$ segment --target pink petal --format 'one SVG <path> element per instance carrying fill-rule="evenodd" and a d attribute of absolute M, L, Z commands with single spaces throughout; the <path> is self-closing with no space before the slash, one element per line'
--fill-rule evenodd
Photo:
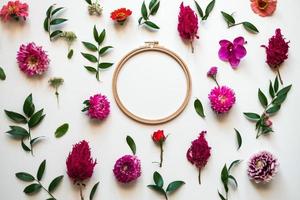
<path fill-rule="evenodd" d="M 246 54 L 247 52 L 244 46 L 239 45 L 235 47 L 234 52 L 235 57 L 239 59 L 243 58 Z"/>
<path fill-rule="evenodd" d="M 240 62 L 240 59 L 237 58 L 233 56 L 232 55 L 229 59 L 229 62 L 232 68 L 235 69 L 237 68 Z"/>
<path fill-rule="evenodd" d="M 235 38 L 233 42 L 234 46 L 239 45 L 244 45 L 245 41 L 243 37 L 239 37 Z"/>
<path fill-rule="evenodd" d="M 229 53 L 226 47 L 221 47 L 218 53 L 220 59 L 224 61 L 228 61 L 229 55 Z"/>
<path fill-rule="evenodd" d="M 229 45 L 230 43 L 231 45 L 231 42 L 227 40 L 220 40 L 219 42 L 220 46 L 224 47 Z"/>

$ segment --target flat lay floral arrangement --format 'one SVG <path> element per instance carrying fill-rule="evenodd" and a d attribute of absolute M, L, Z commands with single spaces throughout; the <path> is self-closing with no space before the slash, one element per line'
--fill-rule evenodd
<path fill-rule="evenodd" d="M 135 141 L 133 134 L 128 134 L 124 137 L 115 136 L 119 144 L 128 144 L 127 150 L 110 143 L 110 146 L 123 152 L 111 165 L 111 170 L 104 172 L 90 182 L 96 171 L 101 171 L 101 165 L 106 161 L 101 159 L 102 155 L 110 152 L 96 152 L 89 139 L 75 141 L 67 156 L 60 153 L 56 155 L 65 159 L 65 163 L 52 163 L 57 165 L 64 166 L 64 170 L 57 170 L 55 177 L 47 178 L 47 166 L 51 164 L 51 158 L 45 157 L 39 165 L 34 167 L 37 171 L 30 171 L 24 168 L 21 172 L 16 170 L 11 176 L 26 184 L 23 190 L 18 184 L 13 187 L 15 192 L 24 192 L 30 198 L 38 193 L 45 193 L 48 200 L 69 199 L 64 196 L 56 195 L 55 190 L 67 184 L 65 179 L 69 179 L 74 189 L 71 193 L 78 193 L 78 199 L 97 199 L 102 186 L 107 184 L 100 178 L 110 173 L 118 185 L 130 191 L 138 184 L 143 184 L 146 189 L 157 193 L 157 199 L 176 199 L 176 194 L 196 181 L 189 180 L 181 171 L 175 179 L 166 178 L 168 173 L 174 173 L 174 169 L 167 169 L 166 158 L 176 156 L 165 153 L 167 149 L 177 148 L 167 142 L 174 136 L 171 129 L 166 130 L 154 128 L 143 139 L 155 146 L 152 151 L 157 152 L 156 159 L 149 161 L 156 170 L 148 171 L 142 166 L 148 164 L 141 158 L 144 147 Z M 221 124 L 221 120 L 209 117 L 207 113 L 211 110 L 216 118 L 225 118 L 232 114 L 232 109 L 248 102 L 240 102 L 238 96 L 239 92 L 226 79 L 219 63 L 227 65 L 232 74 L 243 69 L 243 63 L 248 61 L 249 46 L 248 37 L 260 37 L 260 29 L 264 28 L 255 24 L 255 20 L 243 19 L 242 12 L 229 13 L 229 11 L 219 10 L 215 7 L 219 0 L 204 1 L 197 0 L 180 2 L 177 6 L 177 16 L 171 16 L 177 20 L 177 27 L 172 27 L 181 39 L 173 42 L 186 43 L 184 51 L 192 57 L 197 57 L 201 50 L 196 44 L 201 41 L 201 32 L 205 32 L 204 23 L 213 24 L 212 15 L 220 15 L 219 20 L 224 22 L 224 30 L 230 31 L 237 26 L 243 27 L 239 34 L 229 38 L 219 35 L 218 43 L 212 44 L 219 50 L 215 54 L 215 60 L 210 61 L 211 66 L 203 66 L 208 70 L 202 75 L 191 74 L 196 77 L 207 77 L 201 80 L 209 83 L 211 89 L 205 98 L 194 98 L 191 112 L 204 123 L 215 120 Z M 74 57 L 81 59 L 85 64 L 77 67 L 83 68 L 82 73 L 89 73 L 96 84 L 100 85 L 98 92 L 81 98 L 81 108 L 71 112 L 79 112 L 94 124 L 105 126 L 110 116 L 119 114 L 113 104 L 108 91 L 101 91 L 101 85 L 108 84 L 101 79 L 109 75 L 107 71 L 114 67 L 116 62 L 121 56 L 111 59 L 108 55 L 119 48 L 112 35 L 103 24 L 98 23 L 86 29 L 85 34 L 92 40 L 84 40 L 82 36 L 73 31 L 65 30 L 64 25 L 73 17 L 66 12 L 67 7 L 59 3 L 48 5 L 40 17 L 43 21 L 37 29 L 41 29 L 44 34 L 43 38 L 51 45 L 58 40 L 66 41 L 67 49 L 65 53 L 66 60 L 61 62 L 71 62 Z M 274 116 L 279 112 L 289 118 L 284 108 L 294 87 L 287 77 L 281 75 L 281 68 L 293 52 L 290 48 L 290 41 L 283 26 L 274 29 L 273 34 L 263 38 L 264 43 L 256 43 L 256 50 L 264 52 L 265 60 L 249 61 L 274 71 L 272 78 L 267 76 L 261 88 L 251 88 L 257 91 L 257 97 L 249 96 L 249 101 L 258 101 L 261 105 L 260 109 L 243 110 L 238 117 L 253 123 L 252 133 L 236 127 L 223 132 L 234 132 L 237 152 L 245 146 L 244 134 L 252 134 L 257 142 L 266 142 L 262 137 L 267 140 L 272 137 L 276 137 L 276 125 L 282 123 Z M 22 99 L 16 99 L 17 107 L 8 104 L 2 105 L 3 119 L 9 123 L 5 135 L 9 141 L 13 141 L 14 148 L 25 153 L 21 156 L 36 158 L 45 141 L 55 143 L 51 138 L 59 139 L 71 135 L 72 123 L 66 122 L 57 125 L 52 137 L 37 127 L 48 121 L 47 116 L 57 111 L 44 109 L 47 105 L 36 104 L 41 96 L 36 96 L 34 90 Z M 235 175 L 243 162 L 248 168 L 242 172 L 247 175 L 249 181 L 259 187 L 270 183 L 280 172 L 280 157 L 267 149 L 251 149 L 253 154 L 247 157 L 232 158 L 225 163 L 218 163 L 222 168 L 216 173 L 220 184 L 215 186 L 215 197 L 224 200 L 234 199 L 234 194 L 238 189 L 240 177 Z M 117 7 L 113 10 L 106 10 L 104 0 L 83 0 L 85 7 L 80 10 L 87 13 L 92 17 L 84 20 L 98 19 L 113 24 L 116 29 L 124 29 L 130 19 L 137 27 L 155 34 L 163 28 L 155 14 L 165 11 L 160 0 L 137 1 L 139 10 L 127 7 Z M 42 82 L 47 82 L 56 104 L 57 110 L 61 109 L 62 101 L 61 96 L 64 92 L 62 87 L 68 83 L 63 76 L 44 77 L 49 70 L 56 71 L 52 63 L 56 58 L 51 56 L 49 50 L 38 41 L 25 41 L 16 47 L 17 51 L 11 56 L 22 76 Z M 213 133 L 207 128 L 200 128 L 193 136 L 193 140 L 180 136 L 189 144 L 181 154 L 187 164 L 194 168 L 193 179 L 198 181 L 197 187 L 210 183 L 205 172 L 215 155 L 214 147 L 218 145 L 209 140 L 209 135 Z M 31 9 L 31 4 L 20 0 L 12 0 L 1 4 L 0 17 L 2 26 L 21 24 L 28 27 L 27 22 L 36 11 Z M 254 16 L 264 19 L 273 17 L 279 4 L 276 0 L 249 0 L 245 2 Z M 4 84 L 9 79 L 14 79 L 12 73 L 9 77 L 6 72 L 10 66 L 3 66 L 0 59 L 0 84 Z M 140 181 L 145 174 L 153 178 L 146 183 Z M 80 43 L 83 50 L 76 49 L 75 43 Z M 108 18 L 103 15 L 104 11 L 110 13 Z M 52 143 L 54 152 L 56 145 Z M 103 141 L 98 141 L 98 146 Z"/>

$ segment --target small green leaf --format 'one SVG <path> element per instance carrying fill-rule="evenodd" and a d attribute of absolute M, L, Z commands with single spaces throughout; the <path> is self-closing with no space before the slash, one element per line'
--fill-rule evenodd
<path fill-rule="evenodd" d="M 89 5 L 93 5 L 92 4 L 91 0 L 85 0 Z"/>
<path fill-rule="evenodd" d="M 15 174 L 17 178 L 23 181 L 30 182 L 34 181 L 35 179 L 31 174 L 24 172 L 20 172 Z"/>
<path fill-rule="evenodd" d="M 17 123 L 27 123 L 27 119 L 22 115 L 18 113 L 12 111 L 4 110 L 6 115 L 12 120 Z"/>
<path fill-rule="evenodd" d="M 244 22 L 242 23 L 244 28 L 248 31 L 254 33 L 259 33 L 258 29 L 251 23 L 249 22 Z"/>
<path fill-rule="evenodd" d="M 154 182 L 157 186 L 162 188 L 164 183 L 164 182 L 162 177 L 156 170 L 153 175 L 153 178 Z"/>
<path fill-rule="evenodd" d="M 151 0 L 149 4 L 149 8 L 148 6 L 149 10 L 151 10 L 157 2 L 157 0 Z"/>
<path fill-rule="evenodd" d="M 6 79 L 6 75 L 2 67 L 0 67 L 0 80 L 5 80 Z"/>
<path fill-rule="evenodd" d="M 242 161 L 240 160 L 234 160 L 230 165 L 228 169 L 228 171 L 230 171 L 232 167 L 236 165 Z"/>
<path fill-rule="evenodd" d="M 141 20 L 142 22 L 143 17 L 140 17 L 138 21 L 139 25 L 141 25 Z"/>
<path fill-rule="evenodd" d="M 29 152 L 32 150 L 24 143 L 23 139 L 22 138 L 21 145 L 24 151 Z"/>
<path fill-rule="evenodd" d="M 204 110 L 203 112 L 203 107 L 201 101 L 198 99 L 197 98 L 194 102 L 194 107 L 199 116 L 201 116 L 203 119 L 205 117 Z"/>
<path fill-rule="evenodd" d="M 94 25 L 93 29 L 93 33 L 94 39 L 99 45 L 98 39 L 99 35 L 97 30 L 96 25 Z"/>
<path fill-rule="evenodd" d="M 97 41 L 99 45 L 101 45 L 105 38 L 106 34 L 106 30 L 104 29 L 103 29 L 99 36 Z"/>
<path fill-rule="evenodd" d="M 235 178 L 231 175 L 229 175 L 228 178 L 232 180 L 235 184 L 236 187 L 238 187 L 238 184 Z"/>
<path fill-rule="evenodd" d="M 159 26 L 158 26 L 154 23 L 150 21 L 145 21 L 145 24 L 150 27 L 154 29 L 160 29 Z"/>
<path fill-rule="evenodd" d="M 97 73 L 97 69 L 94 68 L 90 66 L 84 66 L 88 71 L 93 73 Z"/>
<path fill-rule="evenodd" d="M 275 94 L 273 86 L 272 81 L 270 81 L 269 86 L 269 93 L 272 98 L 276 97 L 275 96 Z"/>
<path fill-rule="evenodd" d="M 99 183 L 98 181 L 93 187 L 90 193 L 89 200 L 93 200 L 95 194 L 97 190 Z"/>
<path fill-rule="evenodd" d="M 204 15 L 203 20 L 206 20 L 213 9 L 215 5 L 215 0 L 212 0 L 208 5 L 206 8 L 205 13 L 205 17 Z"/>
<path fill-rule="evenodd" d="M 260 119 L 260 115 L 256 114 L 257 113 L 246 112 L 244 113 L 243 113 L 249 120 L 258 121 Z"/>
<path fill-rule="evenodd" d="M 5 133 L 8 133 L 13 136 L 16 137 L 24 138 L 25 137 L 29 137 L 29 134 L 27 130 L 19 126 L 10 126 L 11 130 L 10 130 Z"/>
<path fill-rule="evenodd" d="M 221 15 L 222 13 L 224 20 L 228 23 L 226 24 L 231 25 L 235 24 L 235 19 L 231 16 L 233 15 L 230 15 L 227 13 L 223 11 L 221 11 Z"/>
<path fill-rule="evenodd" d="M 44 30 L 47 32 L 49 32 L 49 21 L 48 20 L 50 19 L 46 18 L 45 19 L 43 23 Z"/>
<path fill-rule="evenodd" d="M 274 92 L 277 93 L 279 88 L 279 83 L 277 75 L 274 82 Z"/>
<path fill-rule="evenodd" d="M 126 139 L 127 143 L 129 146 L 131 150 L 134 155 L 136 154 L 136 145 L 133 139 L 131 138 L 133 137 L 127 136 Z"/>
<path fill-rule="evenodd" d="M 39 136 L 41 137 L 38 137 L 31 139 L 30 144 L 33 145 L 34 144 L 39 140 L 43 138 L 43 136 Z"/>
<path fill-rule="evenodd" d="M 61 182 L 64 176 L 62 175 L 60 176 L 59 176 L 52 180 L 48 188 L 48 190 L 50 193 L 54 191 Z"/>
<path fill-rule="evenodd" d="M 278 91 L 277 96 L 279 96 L 283 95 L 288 94 L 288 93 L 290 90 L 292 86 L 293 85 L 288 85 L 290 86 L 287 86 L 282 89 Z"/>
<path fill-rule="evenodd" d="M 88 42 L 83 42 L 85 41 L 82 42 L 85 47 L 90 50 L 95 52 L 96 51 L 99 49 L 93 44 Z"/>
<path fill-rule="evenodd" d="M 200 6 L 197 1 L 194 1 L 198 12 L 201 18 L 205 17 L 204 16 L 202 8 Z"/>
<path fill-rule="evenodd" d="M 32 184 L 27 186 L 23 191 L 23 192 L 27 194 L 31 194 L 39 192 L 42 187 L 40 184 L 34 183 Z"/>
<path fill-rule="evenodd" d="M 221 179 L 225 189 L 226 187 L 227 189 L 224 190 L 228 190 L 228 180 L 229 173 L 227 167 L 227 165 L 225 164 L 221 172 Z"/>
<path fill-rule="evenodd" d="M 226 199 L 218 190 L 218 194 L 221 199 L 222 200 L 226 200 Z"/>
<path fill-rule="evenodd" d="M 52 17 L 54 15 L 61 10 L 65 8 L 64 7 L 60 7 L 55 9 L 52 11 Z"/>
<path fill-rule="evenodd" d="M 277 110 L 278 112 L 281 106 L 279 105 L 275 105 L 271 107 L 266 110 L 266 113 L 271 114 L 273 114 L 277 112 Z"/>
<path fill-rule="evenodd" d="M 59 37 L 63 32 L 60 30 L 56 30 L 54 31 L 50 34 L 50 38 Z"/>
<path fill-rule="evenodd" d="M 185 184 L 185 182 L 181 181 L 174 181 L 170 183 L 167 187 L 166 192 L 173 192 L 180 188 L 181 186 Z"/>
<path fill-rule="evenodd" d="M 147 187 L 165 196 L 166 198 L 167 195 L 163 188 L 159 187 L 156 185 L 147 185 Z"/>
<path fill-rule="evenodd" d="M 99 52 L 100 55 L 104 54 L 106 51 L 114 47 L 110 46 L 106 46 L 102 48 L 101 48 Z"/>
<path fill-rule="evenodd" d="M 44 114 L 43 116 L 43 109 L 40 110 L 32 115 L 29 121 L 28 120 L 28 125 L 30 128 L 34 128 L 36 126 L 42 121 L 45 116 Z"/>
<path fill-rule="evenodd" d="M 58 138 L 63 137 L 61 136 L 65 135 L 69 128 L 69 124 L 67 123 L 65 123 L 63 124 L 56 129 L 55 133 L 55 137 Z"/>
<path fill-rule="evenodd" d="M 32 94 L 30 94 L 25 100 L 23 106 L 23 112 L 28 116 L 26 117 L 31 117 L 35 110 L 35 106 L 34 106 L 32 98 Z"/>
<path fill-rule="evenodd" d="M 278 96 L 274 99 L 272 103 L 276 105 L 281 105 L 285 100 L 287 98 L 287 94 L 283 94 L 283 95 Z"/>
<path fill-rule="evenodd" d="M 101 63 L 97 66 L 102 69 L 106 69 L 112 66 L 114 64 L 112 63 Z"/>
<path fill-rule="evenodd" d="M 68 59 L 71 59 L 73 57 L 74 51 L 75 50 L 71 49 L 70 50 L 67 55 Z"/>
<path fill-rule="evenodd" d="M 158 10 L 160 5 L 160 1 L 159 0 L 151 10 L 150 8 L 150 15 L 155 15 L 156 14 Z"/>
<path fill-rule="evenodd" d="M 54 6 L 55 5 L 51 5 L 48 9 L 47 8 L 46 15 L 48 19 L 51 15 L 52 10 Z"/>
<path fill-rule="evenodd" d="M 242 144 L 242 138 L 238 130 L 234 128 L 235 132 L 236 132 L 236 136 L 238 144 L 238 148 L 239 150 Z"/>
<path fill-rule="evenodd" d="M 54 19 L 50 21 L 50 25 L 57 25 L 65 22 L 66 20 L 67 22 L 67 19 L 61 18 L 58 18 Z"/>
<path fill-rule="evenodd" d="M 260 103 L 264 106 L 262 107 L 267 107 L 268 103 L 268 101 L 266 97 L 263 92 L 259 89 L 258 92 L 258 96 Z"/>
<path fill-rule="evenodd" d="M 144 1 L 141 8 L 141 12 L 143 19 L 148 20 L 148 14 L 147 9 L 145 3 L 145 1 Z"/>
<path fill-rule="evenodd" d="M 46 164 L 46 160 L 44 160 L 40 165 L 37 172 L 37 179 L 40 181 L 42 178 L 45 170 Z"/>
<path fill-rule="evenodd" d="M 86 53 L 81 53 L 83 57 L 90 61 L 90 62 L 95 63 L 99 60 L 93 55 Z"/>

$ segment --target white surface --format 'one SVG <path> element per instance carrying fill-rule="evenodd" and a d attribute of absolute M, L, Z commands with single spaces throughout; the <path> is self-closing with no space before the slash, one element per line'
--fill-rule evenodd
<path fill-rule="evenodd" d="M 176 28 L 180 1 L 162 1 L 160 10 L 152 19 L 160 25 L 161 29 L 156 33 L 137 26 L 142 1 L 103 1 L 104 12 L 102 17 L 90 17 L 86 9 L 87 5 L 84 0 L 76 1 L 49 0 L 39 1 L 27 0 L 30 6 L 30 16 L 24 25 L 13 23 L 0 23 L 0 65 L 6 70 L 7 80 L 0 82 L 1 99 L 0 148 L 1 178 L 0 187 L 1 199 L 17 200 L 30 199 L 47 199 L 45 192 L 28 198 L 22 191 L 26 184 L 16 179 L 14 173 L 21 171 L 35 172 L 42 159 L 47 159 L 46 175 L 43 182 L 47 185 L 52 178 L 61 174 L 65 175 L 63 183 L 54 194 L 59 199 L 74 200 L 79 198 L 78 191 L 66 175 L 65 160 L 74 143 L 84 139 L 89 140 L 93 155 L 98 161 L 93 177 L 87 184 L 86 197 L 95 181 L 101 180 L 96 199 L 139 199 L 144 200 L 163 199 L 163 197 L 148 189 L 146 185 L 152 183 L 152 172 L 159 170 L 167 183 L 177 179 L 184 180 L 187 184 L 169 198 L 174 200 L 191 199 L 218 199 L 217 189 L 222 189 L 219 174 L 224 163 L 239 158 L 245 161 L 232 171 L 239 183 L 239 189 L 230 191 L 230 199 L 256 200 L 269 199 L 300 199 L 298 190 L 300 183 L 299 158 L 299 135 L 295 127 L 298 121 L 299 77 L 299 29 L 296 20 L 300 18 L 299 8 L 300 2 L 293 0 L 279 1 L 277 10 L 273 17 L 262 18 L 252 12 L 249 1 L 217 1 L 215 8 L 206 22 L 200 24 L 199 33 L 200 39 L 195 42 L 195 54 L 191 54 L 189 47 L 179 38 Z M 116 47 L 104 60 L 116 62 L 129 51 L 143 44 L 144 41 L 157 40 L 163 45 L 178 53 L 188 65 L 192 75 L 193 91 L 191 100 L 185 111 L 177 118 L 169 123 L 157 126 L 145 126 L 129 119 L 118 109 L 112 97 L 111 82 L 114 67 L 101 74 L 102 83 L 97 82 L 82 66 L 88 62 L 79 54 L 85 49 L 79 41 L 93 41 L 92 28 L 94 24 L 107 30 L 107 37 L 105 43 Z M 273 79 L 275 75 L 264 62 L 265 54 L 260 45 L 265 44 L 277 27 L 281 27 L 284 35 L 291 41 L 289 58 L 281 69 L 282 76 L 286 84 L 293 83 L 293 88 L 279 113 L 273 117 L 275 134 L 255 140 L 254 124 L 244 118 L 242 111 L 262 111 L 256 96 L 258 87 L 266 91 L 269 79 Z M 22 151 L 19 142 L 12 140 L 5 132 L 11 123 L 6 117 L 2 109 L 20 111 L 25 98 L 31 91 L 37 108 L 45 108 L 46 118 L 33 132 L 34 136 L 44 135 L 48 138 L 35 147 L 36 154 L 33 158 Z M 62 41 L 50 42 L 42 27 L 46 9 L 52 2 L 68 8 L 63 15 L 70 20 L 63 28 L 75 31 L 79 38 L 74 45 L 75 55 L 70 62 L 66 57 L 66 44 Z M 51 59 L 50 69 L 43 77 L 29 79 L 18 69 L 15 58 L 19 45 L 32 41 L 44 47 L 48 52 Z M 281 164 L 279 173 L 273 183 L 263 186 L 256 186 L 249 181 L 246 172 L 247 161 L 250 155 L 261 150 L 269 150 L 277 156 Z M 138 154 L 142 161 L 142 176 L 136 183 L 126 186 L 118 184 L 113 177 L 112 169 L 116 159 L 130 151 L 124 139 L 128 133 L 136 140 Z M 212 64 L 219 67 L 218 81 L 234 88 L 238 101 L 228 115 L 218 118 L 210 109 L 207 94 L 214 85 L 213 81 L 206 78 L 206 72 Z M 197 185 L 197 169 L 187 161 L 185 155 L 186 151 L 201 130 L 208 130 L 207 139 L 212 149 L 212 156 L 202 173 L 202 186 Z M 224 38 L 231 39 L 241 35 L 249 42 L 246 46 L 248 53 L 237 70 L 232 70 L 228 63 L 221 62 L 217 57 L 218 41 Z M 106 94 L 111 102 L 111 115 L 104 123 L 92 123 L 81 111 L 83 100 L 98 92 Z M 227 29 L 219 10 L 236 13 L 236 20 L 250 20 L 260 29 L 259 35 L 251 35 L 241 27 Z M 163 129 L 170 134 L 165 145 L 165 160 L 163 168 L 159 169 L 152 161 L 157 161 L 159 157 L 159 148 L 155 146 L 149 136 L 157 129 Z M 113 24 L 109 17 L 111 11 L 122 6 L 130 8 L 134 13 L 124 27 Z M 57 108 L 54 92 L 48 85 L 47 80 L 53 76 L 62 76 L 66 82 L 60 89 L 61 107 Z M 55 139 L 53 133 L 58 126 L 67 121 L 70 125 L 69 133 L 60 139 Z M 193 102 L 196 97 L 200 98 L 204 104 L 206 116 L 204 121 L 194 111 Z M 236 152 L 236 140 L 233 127 L 240 129 L 243 139 L 243 147 Z M 195 7 L 191 0 L 184 3 Z M 1 5 L 7 1 L 2 0 Z"/>

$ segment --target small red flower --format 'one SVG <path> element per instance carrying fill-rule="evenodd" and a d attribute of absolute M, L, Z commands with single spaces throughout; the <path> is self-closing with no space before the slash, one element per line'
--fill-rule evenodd
<path fill-rule="evenodd" d="M 114 10 L 111 14 L 111 19 L 120 23 L 122 23 L 126 21 L 127 17 L 129 17 L 132 13 L 132 11 L 128 9 L 124 8 L 119 8 L 121 9 Z"/>
<path fill-rule="evenodd" d="M 5 4 L 1 9 L 0 12 L 0 17 L 1 17 L 3 21 L 7 21 L 10 19 L 15 19 L 17 20 L 22 17 L 25 21 L 28 14 L 28 4 L 24 3 L 21 3 L 21 2 L 17 0 L 18 1 L 9 1 L 6 6 Z"/>
<path fill-rule="evenodd" d="M 164 142 L 166 138 L 164 134 L 164 131 L 163 130 L 159 130 L 155 132 L 154 132 L 152 136 L 153 141 L 156 143 L 160 143 Z"/>

